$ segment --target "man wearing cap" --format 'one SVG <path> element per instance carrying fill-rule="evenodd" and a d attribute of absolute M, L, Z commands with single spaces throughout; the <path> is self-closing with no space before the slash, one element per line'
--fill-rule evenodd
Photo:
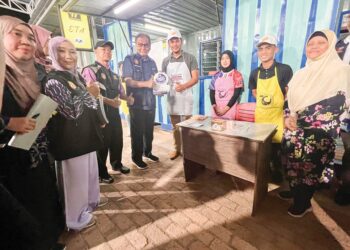
<path fill-rule="evenodd" d="M 142 156 L 143 156 L 153 161 L 159 161 L 158 157 L 152 154 L 152 148 L 154 125 L 156 102 L 153 93 L 153 86 L 154 84 L 153 77 L 158 71 L 155 61 L 147 55 L 151 48 L 151 42 L 150 38 L 147 34 L 141 33 L 135 37 L 136 53 L 125 57 L 123 65 L 123 76 L 126 83 L 128 95 L 133 95 L 134 99 L 134 104 L 129 104 L 130 122 L 130 130 L 132 153 L 132 159 L 133 161 L 139 169 L 147 169 L 147 164 L 143 161 Z"/>
<path fill-rule="evenodd" d="M 113 43 L 109 41 L 100 41 L 95 44 L 94 50 L 96 59 L 95 63 L 84 68 L 82 74 L 87 83 L 94 83 L 100 86 L 101 93 L 103 96 L 104 107 L 109 123 L 103 128 L 104 144 L 104 148 L 97 152 L 98 160 L 100 181 L 106 183 L 113 183 L 113 178 L 108 173 L 106 163 L 108 152 L 110 153 L 110 162 L 113 170 L 126 174 L 130 172 L 129 168 L 125 167 L 122 163 L 123 135 L 121 121 L 119 113 L 120 98 L 127 101 L 132 102 L 132 97 L 127 97 L 123 88 L 119 80 L 119 76 L 112 71 L 109 66 L 109 62 L 112 57 L 112 51 L 114 47 Z"/>
<path fill-rule="evenodd" d="M 276 37 L 270 35 L 265 35 L 260 38 L 256 47 L 258 56 L 261 62 L 260 66 L 251 72 L 249 79 L 249 88 L 256 99 L 255 122 L 258 123 L 274 123 L 277 127 L 277 131 L 273 138 L 272 153 L 272 180 L 276 182 L 281 182 L 283 178 L 281 167 L 280 152 L 280 144 L 282 139 L 284 124 L 283 109 L 286 93 L 288 89 L 288 83 L 291 79 L 293 74 L 291 67 L 288 65 L 276 62 L 274 58 L 278 50 Z"/>
<path fill-rule="evenodd" d="M 167 97 L 167 110 L 170 117 L 173 128 L 174 150 L 169 155 L 170 159 L 173 160 L 179 156 L 181 152 L 181 141 L 179 129 L 176 124 L 191 117 L 193 109 L 193 99 L 192 88 L 198 81 L 198 64 L 196 58 L 192 55 L 182 50 L 182 37 L 180 32 L 176 29 L 171 29 L 168 34 L 167 39 L 171 54 L 162 61 L 162 71 L 168 74 L 170 81 L 171 87 Z"/>

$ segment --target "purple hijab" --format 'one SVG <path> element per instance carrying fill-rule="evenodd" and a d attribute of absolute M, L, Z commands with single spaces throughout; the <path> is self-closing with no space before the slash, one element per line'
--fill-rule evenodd
<path fill-rule="evenodd" d="M 59 36 L 52 38 L 49 42 L 48 48 L 49 50 L 49 55 L 52 61 L 52 65 L 53 69 L 60 71 L 68 71 L 75 75 L 77 71 L 77 67 L 76 64 L 74 70 L 67 70 L 62 67 L 58 62 L 58 54 L 57 52 L 59 45 L 63 43 L 64 42 L 68 42 L 72 44 L 69 40 L 61 36 Z"/>

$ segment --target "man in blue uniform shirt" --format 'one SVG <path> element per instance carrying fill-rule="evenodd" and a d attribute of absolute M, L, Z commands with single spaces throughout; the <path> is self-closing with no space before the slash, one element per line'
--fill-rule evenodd
<path fill-rule="evenodd" d="M 147 34 L 141 33 L 135 37 L 135 43 L 137 52 L 138 53 L 126 56 L 123 66 L 123 76 L 126 83 L 128 96 L 132 95 L 134 97 L 134 101 L 133 105 L 129 105 L 130 115 L 130 131 L 132 151 L 132 159 L 133 161 L 139 169 L 147 169 L 147 164 L 142 159 L 142 155 L 153 161 L 157 161 L 160 159 L 152 154 L 152 146 L 154 125 L 156 101 L 153 92 L 153 77 L 158 71 L 155 61 L 148 56 L 151 46 L 150 38 Z"/>

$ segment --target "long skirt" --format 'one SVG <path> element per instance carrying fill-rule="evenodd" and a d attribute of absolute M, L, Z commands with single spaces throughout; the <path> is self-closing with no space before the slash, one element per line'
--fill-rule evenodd
<path fill-rule="evenodd" d="M 96 154 L 96 152 L 92 152 L 87 154 L 66 160 L 60 162 L 62 173 L 62 181 L 64 196 L 66 222 L 68 229 L 80 230 L 89 223 L 93 216 L 92 212 L 98 205 L 100 198 L 100 194 L 98 174 L 98 164 Z"/>

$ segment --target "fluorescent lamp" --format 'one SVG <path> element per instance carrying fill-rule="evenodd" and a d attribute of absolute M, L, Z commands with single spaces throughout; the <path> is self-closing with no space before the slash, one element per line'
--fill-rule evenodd
<path fill-rule="evenodd" d="M 159 26 L 154 25 L 146 23 L 145 26 L 144 24 L 145 29 L 156 31 L 158 32 L 167 34 L 170 30 L 170 29 L 163 28 Z"/>
<path fill-rule="evenodd" d="M 139 2 L 141 0 L 128 0 L 130 1 L 125 1 L 121 4 L 117 6 L 114 10 L 114 14 L 118 14 L 129 8 Z"/>

